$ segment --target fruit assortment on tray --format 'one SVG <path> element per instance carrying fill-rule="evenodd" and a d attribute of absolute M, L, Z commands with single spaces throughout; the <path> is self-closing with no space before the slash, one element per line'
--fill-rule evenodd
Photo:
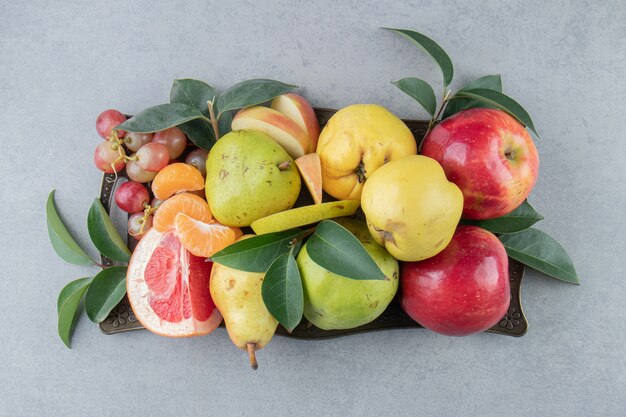
<path fill-rule="evenodd" d="M 432 116 L 422 142 L 417 140 L 404 122 L 384 107 L 372 104 L 354 104 L 337 111 L 321 130 L 314 110 L 305 98 L 293 92 L 294 86 L 271 80 L 246 80 L 221 93 L 199 80 L 182 79 L 174 81 L 169 103 L 151 107 L 130 118 L 116 110 L 105 110 L 97 119 L 96 130 L 103 139 L 96 147 L 93 163 L 115 183 L 113 194 L 116 207 L 128 213 L 128 233 L 134 241 L 132 254 L 99 199 L 95 200 L 88 214 L 89 235 L 98 250 L 117 265 L 104 267 L 95 277 L 75 280 L 62 289 L 58 302 L 59 334 L 67 347 L 82 297 L 89 319 L 101 323 L 126 295 L 140 324 L 156 334 L 173 337 L 206 335 L 223 322 L 234 345 L 248 352 L 251 365 L 256 368 L 256 352 L 271 340 L 279 323 L 290 332 L 303 321 L 324 330 L 353 329 L 376 320 L 397 296 L 404 311 L 422 326 L 442 334 L 459 336 L 487 330 L 506 316 L 510 304 L 509 257 L 565 282 L 579 283 L 573 265 L 562 247 L 545 233 L 530 227 L 543 218 L 526 202 L 538 176 L 538 154 L 529 130 L 538 138 L 529 114 L 502 91 L 500 75 L 485 76 L 452 93 L 449 89 L 454 67 L 445 53 L 434 41 L 414 31 L 390 29 L 414 42 L 435 59 L 443 71 L 444 90 L 439 104 L 431 86 L 418 78 L 404 78 L 393 84 L 419 102 Z M 47 203 L 48 229 L 54 249 L 65 261 L 86 265 L 95 264 L 67 232 L 55 208 L 52 192 Z"/>

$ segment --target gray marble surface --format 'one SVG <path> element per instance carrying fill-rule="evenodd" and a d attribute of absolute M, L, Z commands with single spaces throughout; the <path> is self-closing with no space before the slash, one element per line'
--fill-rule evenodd
<path fill-rule="evenodd" d="M 572 1 L 454 2 L 273 1 L 107 2 L 1 2 L 0 7 L 0 179 L 0 263 L 2 271 L 0 318 L 0 416 L 242 416 L 336 415 L 341 416 L 459 415 L 472 416 L 626 416 L 626 282 L 624 277 L 626 148 L 623 128 L 626 92 L 626 8 L 620 0 L 609 2 Z M 92 199 L 97 195 L 101 176 L 92 164 L 92 152 L 98 141 L 93 122 L 101 110 L 112 107 L 131 113 L 167 100 L 172 79 L 183 77 L 201 78 L 222 89 L 244 79 L 262 77 L 298 84 L 314 105 L 337 108 L 356 102 L 382 103 L 400 116 L 424 118 L 427 114 L 388 82 L 413 74 L 436 84 L 442 82 L 438 69 L 408 42 L 384 31 L 379 26 L 412 28 L 431 35 L 447 50 L 457 67 L 453 88 L 483 74 L 502 73 L 505 91 L 520 101 L 532 115 L 542 138 L 536 142 L 541 156 L 540 178 L 530 200 L 546 219 L 540 226 L 564 243 L 577 266 L 583 285 L 569 286 L 530 271 L 523 287 L 523 302 L 531 326 L 527 335 L 519 339 L 487 334 L 452 339 L 425 331 L 392 331 L 314 342 L 277 338 L 259 354 L 260 370 L 251 372 L 244 353 L 233 347 L 222 328 L 209 337 L 181 340 L 164 339 L 143 331 L 105 337 L 85 318 L 77 324 L 72 351 L 64 347 L 56 333 L 56 295 L 67 281 L 95 271 L 65 264 L 54 255 L 45 230 L 44 203 L 49 190 L 57 188 L 57 201 L 71 230 L 87 243 L 85 218 Z"/>

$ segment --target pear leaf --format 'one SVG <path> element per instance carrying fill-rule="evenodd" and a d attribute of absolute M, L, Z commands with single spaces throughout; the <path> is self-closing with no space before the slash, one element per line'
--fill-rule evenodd
<path fill-rule="evenodd" d="M 380 269 L 359 240 L 348 230 L 336 222 L 329 220 L 323 220 L 317 227 L 314 233 L 307 241 L 307 252 L 314 262 L 331 272 L 348 278 L 360 280 L 389 280 Z"/>
<path fill-rule="evenodd" d="M 92 277 L 87 277 L 78 279 L 67 284 L 60 293 L 57 301 L 58 323 L 58 334 L 65 345 L 71 349 L 71 336 L 78 317 L 80 302 L 91 283 Z"/>
<path fill-rule="evenodd" d="M 425 110 L 432 116 L 434 116 L 436 111 L 436 97 L 433 89 L 426 81 L 413 77 L 408 77 L 391 83 L 420 103 Z"/>
<path fill-rule="evenodd" d="M 508 256 L 520 262 L 545 274 L 563 281 L 574 284 L 581 284 L 572 262 L 565 250 L 556 240 L 544 232 L 534 228 L 530 228 L 520 232 L 509 234 L 504 234 L 499 237 L 507 252 Z"/>
<path fill-rule="evenodd" d="M 98 250 L 105 256 L 113 260 L 120 262 L 129 262 L 131 253 L 115 227 L 107 212 L 99 199 L 95 199 L 89 211 L 88 218 L 88 230 L 92 241 Z"/>
<path fill-rule="evenodd" d="M 303 315 L 304 301 L 303 290 L 300 273 L 292 250 L 277 257 L 272 263 L 266 273 L 262 285 L 262 298 L 269 312 L 290 332 L 300 323 Z"/>
<path fill-rule="evenodd" d="M 278 96 L 294 90 L 296 86 L 269 79 L 254 79 L 241 82 L 231 87 L 220 94 L 217 100 L 217 108 L 219 112 L 216 118 L 220 119 L 224 113 L 230 111 L 252 106 L 266 102 Z"/>
<path fill-rule="evenodd" d="M 534 224 L 543 219 L 543 216 L 540 214 L 525 200 L 517 209 L 505 215 L 498 218 L 486 220 L 472 220 L 464 219 L 462 220 L 463 224 L 466 224 L 478 226 L 497 234 L 513 233 L 521 231 L 530 227 Z"/>
<path fill-rule="evenodd" d="M 445 51 L 432 39 L 420 33 L 411 30 L 387 28 L 382 28 L 394 32 L 408 39 L 428 53 L 439 66 L 443 74 L 443 82 L 445 88 L 451 83 L 454 72 L 451 60 Z"/>
<path fill-rule="evenodd" d="M 54 202 L 54 194 L 55 190 L 52 190 L 49 195 L 46 206 L 47 225 L 50 241 L 57 255 L 67 262 L 77 265 L 91 265 L 95 263 L 92 260 L 76 242 L 67 229 L 61 219 L 56 209 Z"/>
<path fill-rule="evenodd" d="M 456 98 L 453 100 L 448 101 L 442 116 L 442 120 L 447 118 L 461 111 L 473 108 L 486 108 L 493 107 L 488 104 L 476 100 L 465 98 Z M 465 91 L 482 88 L 502 92 L 502 83 L 500 75 L 487 75 L 470 82 L 461 88 L 459 91 Z"/>
<path fill-rule="evenodd" d="M 241 240 L 230 245 L 212 256 L 211 261 L 236 269 L 252 272 L 266 272 L 275 259 L 291 250 L 294 245 L 294 241 L 303 235 L 303 231 L 299 229 L 292 229 L 280 232 L 263 234 L 246 239 Z"/>
<path fill-rule="evenodd" d="M 94 277 L 85 297 L 85 310 L 90 320 L 96 323 L 99 323 L 105 320 L 110 312 L 122 299 L 126 293 L 126 279 L 127 267 L 123 266 L 115 266 L 104 269 Z"/>

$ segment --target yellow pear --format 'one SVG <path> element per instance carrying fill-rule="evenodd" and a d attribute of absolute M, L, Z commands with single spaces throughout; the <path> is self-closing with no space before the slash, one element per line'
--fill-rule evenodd
<path fill-rule="evenodd" d="M 255 353 L 269 343 L 275 333 L 278 323 L 267 309 L 262 299 L 261 288 L 265 273 L 253 273 L 234 269 L 214 262 L 211 274 L 210 285 L 210 291 L 212 299 L 223 317 L 229 335 L 232 341 L 238 348 L 248 351 L 250 362 L 253 369 L 257 369 Z"/>
<path fill-rule="evenodd" d="M 366 217 L 368 227 L 373 238 L 384 247 L 397 259 L 403 261 L 418 261 L 432 257 L 444 249 L 451 240 L 460 218 L 463 207 L 463 195 L 459 188 L 447 179 L 442 167 L 434 159 L 419 155 L 411 155 L 387 163 L 379 168 L 372 174 L 364 185 L 361 200 L 361 207 Z"/>

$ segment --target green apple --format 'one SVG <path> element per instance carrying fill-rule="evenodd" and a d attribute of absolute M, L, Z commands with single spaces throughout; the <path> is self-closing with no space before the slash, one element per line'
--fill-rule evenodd
<path fill-rule="evenodd" d="M 351 218 L 342 218 L 335 220 L 345 227 L 358 238 L 376 263 L 389 280 L 357 280 L 341 276 L 330 272 L 314 262 L 309 256 L 306 243 L 297 257 L 297 262 L 301 274 L 304 292 L 304 316 L 317 327 L 325 330 L 354 328 L 368 323 L 377 318 L 386 308 L 397 293 L 399 269 L 398 261 L 381 246 L 374 241 L 365 223 Z"/>
<path fill-rule="evenodd" d="M 294 161 L 280 145 L 263 133 L 250 130 L 231 131 L 216 142 L 209 154 L 206 164 L 206 195 L 209 206 L 214 217 L 223 225 L 240 227 L 249 226 L 253 221 L 290 208 L 294 205 L 301 189 L 301 179 Z"/>

